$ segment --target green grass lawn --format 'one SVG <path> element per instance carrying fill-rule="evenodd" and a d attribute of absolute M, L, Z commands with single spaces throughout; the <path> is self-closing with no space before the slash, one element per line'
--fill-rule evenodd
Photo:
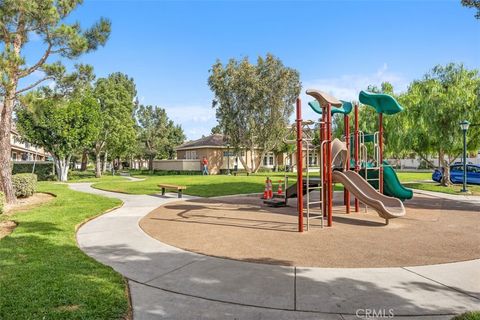
<path fill-rule="evenodd" d="M 239 194 L 256 193 L 261 193 L 264 189 L 265 177 L 270 176 L 274 184 L 274 190 L 276 190 L 278 185 L 278 180 L 285 178 L 283 173 L 259 173 L 257 174 L 248 176 L 244 175 L 237 176 L 215 175 L 204 176 L 194 175 L 140 175 L 134 176 L 146 180 L 135 182 L 127 181 L 124 177 L 107 175 L 99 179 L 89 176 L 76 179 L 73 181 L 84 182 L 94 182 L 93 187 L 104 190 L 133 194 L 152 194 L 159 193 L 159 189 L 157 185 L 161 183 L 181 185 L 187 186 L 186 194 L 204 197 L 210 197 Z M 431 177 L 431 173 L 413 172 L 400 172 L 398 174 L 400 181 L 410 181 L 427 180 Z M 295 183 L 296 173 L 288 173 L 290 185 Z M 342 185 L 337 185 L 335 190 L 343 190 Z M 313 177 L 319 174 L 311 173 Z"/>
<path fill-rule="evenodd" d="M 450 194 L 457 194 L 455 195 L 463 194 L 459 191 L 463 188 L 461 184 L 457 184 L 446 187 L 442 186 L 435 182 L 429 183 L 407 183 L 406 186 L 410 188 L 424 190 L 429 191 L 440 192 Z M 480 185 L 469 185 L 467 188 L 469 192 L 473 195 L 480 195 Z"/>
<path fill-rule="evenodd" d="M 397 170 L 397 175 L 400 181 L 403 182 L 411 182 L 418 181 L 431 180 L 432 176 L 432 172 L 398 172 Z"/>
<path fill-rule="evenodd" d="M 97 262 L 83 253 L 77 246 L 75 238 L 75 226 L 89 218 L 93 217 L 121 204 L 119 200 L 72 191 L 65 185 L 48 182 L 39 182 L 39 191 L 55 193 L 58 197 L 36 208 L 10 216 L 0 215 L 1 220 L 15 220 L 19 224 L 12 234 L 0 240 L 0 319 L 120 319 L 125 317 L 128 311 L 128 302 L 125 279 L 112 269 Z"/>
<path fill-rule="evenodd" d="M 153 175 L 143 176 L 135 176 L 146 180 L 142 181 L 138 181 L 132 182 L 120 177 L 121 181 L 108 179 L 103 178 L 92 186 L 99 189 L 132 194 L 152 194 L 159 193 L 159 189 L 158 184 L 162 183 L 169 184 L 183 185 L 187 186 L 186 194 L 197 196 L 208 197 L 250 193 L 261 193 L 264 189 L 266 175 L 260 174 L 247 176 L 245 175 L 238 176 L 214 175 L 205 176 L 195 175 L 177 175 L 157 176 Z M 275 191 L 278 186 L 278 180 L 283 179 L 283 174 L 275 174 L 271 173 L 267 175 L 272 178 Z M 295 183 L 295 176 L 291 175 L 289 182 Z"/>
<path fill-rule="evenodd" d="M 475 311 L 471 312 L 468 312 L 454 317 L 452 320 L 480 320 L 480 311 Z"/>

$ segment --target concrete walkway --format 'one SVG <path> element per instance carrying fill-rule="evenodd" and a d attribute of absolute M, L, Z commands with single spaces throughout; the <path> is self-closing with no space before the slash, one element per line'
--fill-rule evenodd
<path fill-rule="evenodd" d="M 402 316 L 414 319 L 450 319 L 452 315 L 471 310 L 480 310 L 480 260 L 430 266 L 397 268 L 351 269 L 287 267 L 251 263 L 210 257 L 184 251 L 152 239 L 139 228 L 138 221 L 146 214 L 162 204 L 177 200 L 174 194 L 166 198 L 154 196 L 121 194 L 92 189 L 89 184 L 70 184 L 71 189 L 122 199 L 124 206 L 92 220 L 80 228 L 76 236 L 79 245 L 88 255 L 120 272 L 128 279 L 131 292 L 135 319 L 359 319 L 367 313 Z"/>
<path fill-rule="evenodd" d="M 422 190 L 417 189 L 413 189 L 414 193 L 415 193 L 432 196 L 433 197 L 446 199 L 465 202 L 475 204 L 480 204 L 480 196 L 469 195 L 451 194 Z"/>

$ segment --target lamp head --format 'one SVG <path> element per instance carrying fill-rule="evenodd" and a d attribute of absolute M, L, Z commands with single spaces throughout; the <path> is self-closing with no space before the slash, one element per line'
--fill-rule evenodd
<path fill-rule="evenodd" d="M 460 126 L 463 131 L 467 131 L 469 127 L 470 123 L 469 121 L 465 120 L 463 120 L 460 124 Z"/>

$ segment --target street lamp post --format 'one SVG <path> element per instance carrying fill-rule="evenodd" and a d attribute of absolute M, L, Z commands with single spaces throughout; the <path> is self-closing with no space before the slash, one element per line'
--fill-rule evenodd
<path fill-rule="evenodd" d="M 231 175 L 230 170 L 230 144 L 227 144 L 227 175 Z"/>
<path fill-rule="evenodd" d="M 466 120 L 465 120 L 460 123 L 460 126 L 463 132 L 463 187 L 461 191 L 462 192 L 468 192 L 467 187 L 467 162 L 466 164 L 467 158 L 467 145 L 466 136 L 470 123 Z"/>

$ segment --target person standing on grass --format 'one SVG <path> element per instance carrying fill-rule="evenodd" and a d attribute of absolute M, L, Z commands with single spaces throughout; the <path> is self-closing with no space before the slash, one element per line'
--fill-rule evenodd
<path fill-rule="evenodd" d="M 206 157 L 204 156 L 202 160 L 202 174 L 205 175 L 209 175 L 208 168 L 208 161 Z"/>

